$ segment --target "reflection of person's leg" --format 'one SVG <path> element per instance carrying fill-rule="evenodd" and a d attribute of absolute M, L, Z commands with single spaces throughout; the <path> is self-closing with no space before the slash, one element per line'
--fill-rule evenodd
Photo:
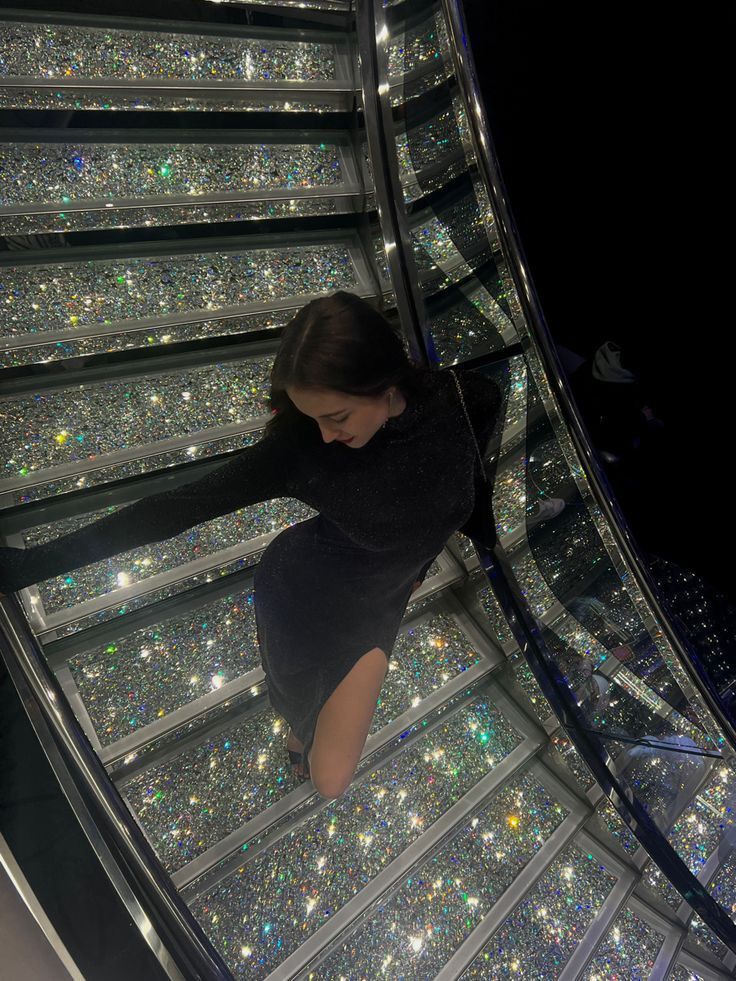
<path fill-rule="evenodd" d="M 359 760 L 373 719 L 380 690 L 388 668 L 388 658 L 381 648 L 375 647 L 360 658 L 324 704 L 318 716 L 312 747 L 308 755 L 311 778 L 318 792 L 329 799 L 340 796 L 349 784 Z"/>

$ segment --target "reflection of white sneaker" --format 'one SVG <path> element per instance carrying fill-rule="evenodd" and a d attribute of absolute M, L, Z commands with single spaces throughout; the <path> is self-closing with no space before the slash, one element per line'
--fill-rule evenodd
<path fill-rule="evenodd" d="M 536 502 L 533 511 L 527 513 L 527 529 L 533 527 L 542 522 L 546 521 L 559 515 L 566 506 L 564 499 L 556 498 L 552 498 L 548 500 Z"/>

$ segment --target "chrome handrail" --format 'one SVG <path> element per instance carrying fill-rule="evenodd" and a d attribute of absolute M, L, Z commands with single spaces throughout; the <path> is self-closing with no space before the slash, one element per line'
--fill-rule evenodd
<path fill-rule="evenodd" d="M 233 976 L 176 890 L 86 738 L 29 628 L 16 596 L 3 596 L 0 600 L 0 653 L 53 770 L 103 868 L 145 941 L 170 978 L 198 981 L 232 981 Z"/>

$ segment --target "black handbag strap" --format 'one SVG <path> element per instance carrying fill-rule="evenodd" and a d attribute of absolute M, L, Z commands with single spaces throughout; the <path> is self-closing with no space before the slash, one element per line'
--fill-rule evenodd
<path fill-rule="evenodd" d="M 454 370 L 450 368 L 450 373 L 454 379 L 460 399 L 468 424 L 476 449 L 481 465 L 481 472 L 483 479 L 487 481 L 484 462 L 472 425 L 467 409 L 461 387 L 457 376 Z"/>

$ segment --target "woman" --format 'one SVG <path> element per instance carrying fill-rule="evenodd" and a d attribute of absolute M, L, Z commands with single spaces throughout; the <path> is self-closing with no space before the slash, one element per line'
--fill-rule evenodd
<path fill-rule="evenodd" d="M 474 442 L 451 374 L 419 367 L 408 360 L 400 337 L 381 314 L 359 297 L 342 291 L 308 303 L 285 327 L 271 373 L 271 402 L 274 412 L 262 439 L 201 479 L 143 499 L 76 532 L 27 550 L 0 548 L 0 590 L 11 591 L 143 544 L 161 541 L 199 523 L 248 505 L 279 497 L 297 498 L 320 513 L 283 530 L 268 546 L 254 572 L 254 596 L 258 642 L 272 707 L 292 726 L 287 747 L 301 779 L 311 777 L 317 790 L 330 800 L 347 788 L 361 755 L 396 638 L 409 598 L 452 533 L 459 529 L 488 545 L 488 501 L 479 498 L 474 512 L 475 489 L 483 485 Z M 502 392 L 485 376 L 459 370 L 458 376 L 478 444 L 485 448 L 499 413 Z"/>

